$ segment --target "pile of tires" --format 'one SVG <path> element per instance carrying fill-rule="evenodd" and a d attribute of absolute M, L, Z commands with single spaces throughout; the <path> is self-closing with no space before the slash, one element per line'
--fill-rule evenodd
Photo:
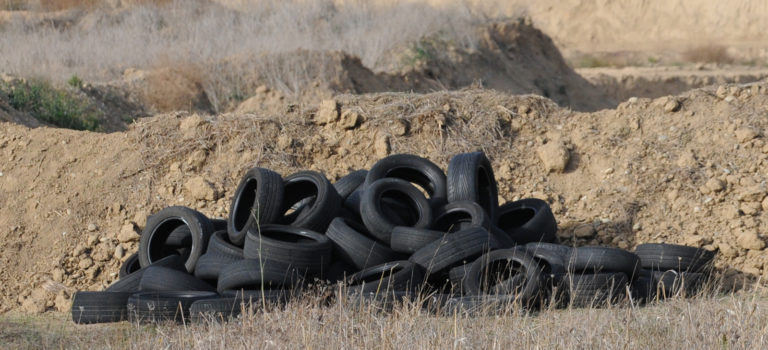
<path fill-rule="evenodd" d="M 403 153 L 380 159 L 371 169 L 354 171 L 333 184 L 320 172 L 302 171 L 285 177 L 265 168 L 251 168 L 239 182 L 227 219 L 210 219 L 191 208 L 172 206 L 150 216 L 140 238 L 139 251 L 126 260 L 120 271 L 120 279 L 101 292 L 77 292 L 73 300 L 72 315 L 76 323 L 112 322 L 127 319 L 137 321 L 182 321 L 204 317 L 229 319 L 248 309 L 285 303 L 318 283 L 339 283 L 345 287 L 341 296 L 353 305 L 419 299 L 427 309 L 471 312 L 480 308 L 501 310 L 510 304 L 533 308 L 543 305 L 597 306 L 629 296 L 640 300 L 694 293 L 709 270 L 714 254 L 697 248 L 668 245 L 641 245 L 635 253 L 608 247 L 570 247 L 558 244 L 556 219 L 546 201 L 530 198 L 499 205 L 497 185 L 490 162 L 483 152 L 458 154 L 451 159 L 446 173 L 428 159 Z"/>

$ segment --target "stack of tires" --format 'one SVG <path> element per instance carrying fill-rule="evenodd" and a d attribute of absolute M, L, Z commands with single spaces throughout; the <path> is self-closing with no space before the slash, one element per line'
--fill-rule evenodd
<path fill-rule="evenodd" d="M 266 168 L 253 168 L 244 175 L 236 190 L 227 220 L 211 219 L 187 207 L 169 207 L 151 216 L 141 234 L 139 251 L 126 261 L 120 271 L 120 279 L 102 292 L 77 292 L 71 310 L 76 323 L 108 322 L 129 319 L 140 321 L 180 321 L 202 317 L 231 318 L 249 308 L 282 304 L 321 280 L 345 285 L 344 297 L 353 304 L 420 298 L 430 309 L 468 310 L 480 305 L 522 305 L 534 308 L 546 302 L 579 306 L 594 305 L 617 299 L 641 278 L 655 284 L 655 269 L 667 269 L 672 249 L 650 254 L 652 247 L 636 255 L 619 249 L 594 247 L 572 248 L 558 244 L 556 220 L 546 201 L 530 198 L 499 205 L 497 186 L 489 160 L 481 151 L 453 156 L 446 173 L 427 159 L 405 153 L 380 159 L 370 170 L 354 171 L 333 184 L 321 173 L 306 170 L 284 177 Z"/>

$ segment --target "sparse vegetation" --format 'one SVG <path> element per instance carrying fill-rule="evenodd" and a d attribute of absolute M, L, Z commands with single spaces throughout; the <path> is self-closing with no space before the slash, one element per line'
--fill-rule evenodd
<path fill-rule="evenodd" d="M 710 45 L 706 46 L 700 46 L 689 49 L 682 53 L 685 61 L 696 63 L 709 63 L 726 64 L 733 63 L 733 58 L 728 53 L 726 47 L 718 45 Z"/>
<path fill-rule="evenodd" d="M 99 129 L 99 115 L 91 109 L 85 101 L 68 91 L 55 88 L 45 81 L 37 79 L 28 81 L 15 81 L 11 83 L 4 83 L 0 85 L 0 89 L 8 95 L 9 103 L 14 109 L 28 113 L 37 119 L 45 123 L 60 127 L 78 130 L 87 130 L 94 131 Z"/>

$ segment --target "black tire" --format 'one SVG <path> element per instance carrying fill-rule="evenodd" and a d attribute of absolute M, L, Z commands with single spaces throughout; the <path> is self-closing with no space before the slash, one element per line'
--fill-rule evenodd
<path fill-rule="evenodd" d="M 645 303 L 655 298 L 655 288 L 654 283 L 652 277 L 648 274 L 644 274 L 641 272 L 640 276 L 636 280 L 632 281 L 630 286 L 631 296 L 634 302 L 641 304 Z"/>
<path fill-rule="evenodd" d="M 267 289 L 263 290 L 256 290 L 238 289 L 236 290 L 225 290 L 220 293 L 224 297 L 231 297 L 240 299 L 246 303 L 252 304 L 255 306 L 268 304 L 272 305 L 277 304 L 286 304 L 294 294 L 292 290 L 280 290 L 282 289 L 272 290 Z"/>
<path fill-rule="evenodd" d="M 362 195 L 360 204 L 362 220 L 369 232 L 380 241 L 389 245 L 391 241 L 391 233 L 395 226 L 404 226 L 418 228 L 427 228 L 432 220 L 432 210 L 425 196 L 415 187 L 404 180 L 393 178 L 385 178 L 376 181 L 369 186 Z M 399 220 L 386 213 L 385 206 L 388 197 L 408 206 L 410 212 L 416 214 L 416 219 L 407 221 Z"/>
<path fill-rule="evenodd" d="M 186 322 L 189 320 L 189 311 L 190 307 L 195 301 L 219 297 L 215 292 L 192 291 L 163 291 L 161 292 L 141 292 L 132 294 L 128 299 L 127 305 L 129 320 L 136 322 L 163 322 L 167 321 Z"/>
<path fill-rule="evenodd" d="M 365 228 L 352 221 L 337 217 L 332 221 L 327 230 L 326 235 L 332 242 L 336 253 L 343 261 L 353 266 L 358 270 L 392 261 L 398 260 L 403 257 L 385 245 L 366 235 Z"/>
<path fill-rule="evenodd" d="M 195 269 L 194 275 L 199 279 L 211 281 L 217 281 L 220 270 L 231 263 L 244 259 L 243 249 L 236 246 L 228 241 L 228 234 L 226 230 L 222 230 L 214 233 L 209 242 L 208 249 L 198 260 Z"/>
<path fill-rule="evenodd" d="M 444 316 L 461 315 L 474 317 L 511 314 L 517 309 L 520 304 L 519 298 L 515 296 L 505 295 L 472 295 L 468 296 L 454 297 L 447 300 L 439 313 Z"/>
<path fill-rule="evenodd" d="M 447 272 L 452 267 L 468 263 L 474 260 L 486 252 L 497 248 L 497 244 L 495 240 L 486 230 L 480 227 L 472 227 L 446 236 L 423 247 L 414 253 L 409 260 L 420 266 L 426 271 L 426 275 L 439 275 L 443 272 Z"/>
<path fill-rule="evenodd" d="M 249 228 L 244 247 L 244 258 L 249 259 L 258 259 L 282 262 L 289 265 L 293 268 L 313 276 L 326 271 L 331 262 L 333 244 L 328 237 L 309 229 L 282 225 L 265 225 L 258 228 Z"/>
<path fill-rule="evenodd" d="M 325 232 L 330 222 L 341 209 L 342 199 L 328 180 L 323 174 L 313 171 L 301 171 L 286 177 L 284 181 L 283 193 L 284 193 L 281 224 L 304 228 L 318 232 Z M 284 215 L 293 205 L 313 197 L 315 199 L 300 208 L 297 215 Z"/>
<path fill-rule="evenodd" d="M 578 274 L 584 272 L 595 273 L 622 272 L 632 280 L 638 277 L 641 267 L 640 258 L 635 254 L 618 248 L 600 247 L 578 247 L 572 249 L 570 257 L 568 258 L 567 265 L 569 271 Z"/>
<path fill-rule="evenodd" d="M 689 272 L 708 272 L 711 268 L 716 253 L 700 248 L 670 244 L 639 244 L 635 250 L 635 254 L 639 256 L 641 260 L 643 268 L 658 271 L 675 270 Z"/>
<path fill-rule="evenodd" d="M 192 235 L 190 229 L 185 225 L 181 225 L 172 230 L 164 244 L 168 250 L 174 250 L 191 246 L 192 240 Z"/>
<path fill-rule="evenodd" d="M 191 304 L 189 310 L 189 314 L 191 322 L 199 323 L 209 321 L 227 322 L 237 317 L 242 313 L 244 308 L 249 307 L 242 299 L 231 297 L 218 297 L 216 298 L 197 300 Z"/>
<path fill-rule="evenodd" d="M 252 226 L 276 223 L 281 219 L 283 211 L 283 178 L 275 172 L 268 169 L 255 167 L 249 170 L 242 178 L 237 188 L 231 204 L 227 226 L 229 238 L 234 245 L 243 246 L 247 229 Z"/>
<path fill-rule="evenodd" d="M 227 231 L 228 220 L 225 218 L 216 218 L 214 219 L 210 219 L 211 222 L 214 228 L 214 232 L 221 231 Z"/>
<path fill-rule="evenodd" d="M 196 278 L 188 273 L 164 267 L 156 266 L 149 266 L 144 272 L 139 283 L 139 291 L 176 291 L 180 290 L 191 291 L 213 291 L 216 289 L 209 284 Z"/>
<path fill-rule="evenodd" d="M 447 194 L 447 186 L 446 175 L 437 165 L 425 158 L 408 154 L 398 154 L 385 157 L 381 159 L 372 166 L 366 177 L 364 188 L 366 189 L 372 185 L 375 181 L 385 178 L 398 178 L 418 185 L 426 191 L 429 196 L 428 201 L 433 208 L 437 208 L 446 202 Z"/>
<path fill-rule="evenodd" d="M 543 280 L 541 268 L 533 256 L 524 249 L 502 249 L 485 254 L 472 263 L 463 284 L 463 291 L 467 294 L 472 295 L 491 294 L 514 295 L 522 302 L 527 304 L 539 297 Z"/>
<path fill-rule="evenodd" d="M 540 249 L 526 245 L 524 249 L 530 253 L 542 268 L 542 273 L 546 276 L 561 275 L 567 273 L 566 262 L 562 255 L 552 250 Z"/>
<path fill-rule="evenodd" d="M 118 275 L 121 279 L 141 269 L 141 266 L 139 260 L 138 253 L 134 253 L 127 258 L 122 264 Z"/>
<path fill-rule="evenodd" d="M 541 251 L 547 251 L 556 254 L 566 261 L 570 258 L 572 247 L 560 244 L 553 243 L 537 242 L 532 242 L 525 245 L 526 249 L 530 251 L 536 252 Z"/>
<path fill-rule="evenodd" d="M 365 269 L 354 274 L 348 279 L 349 291 L 363 293 L 397 291 L 416 291 L 422 283 L 424 276 L 421 267 L 409 261 L 394 261 Z"/>
<path fill-rule="evenodd" d="M 612 303 L 622 298 L 626 295 L 626 287 L 629 282 L 626 274 L 622 272 L 609 273 L 604 273 L 590 274 L 586 273 L 578 274 L 569 274 L 566 279 L 568 287 L 568 294 L 571 307 L 598 307 L 603 306 L 607 303 Z"/>
<path fill-rule="evenodd" d="M 368 171 L 366 170 L 357 170 L 351 172 L 345 176 L 339 179 L 333 186 L 343 201 L 347 200 L 347 197 L 363 185 L 365 181 Z"/>
<path fill-rule="evenodd" d="M 122 292 L 115 292 L 103 291 L 99 292 L 79 291 L 74 294 L 71 311 L 73 322 L 79 324 L 88 324 L 114 322 L 122 321 L 128 319 L 128 314 L 126 306 L 129 297 L 132 293 Z"/>
<path fill-rule="evenodd" d="M 559 243 L 557 235 L 557 223 L 550 207 L 545 201 L 533 197 L 503 204 L 499 209 L 495 223 L 500 229 L 508 234 L 510 238 L 519 244 L 534 242 Z"/>
<path fill-rule="evenodd" d="M 463 294 L 463 288 L 464 282 L 472 266 L 472 262 L 466 264 L 457 266 L 450 269 L 448 275 L 453 291 L 455 291 Z"/>
<path fill-rule="evenodd" d="M 463 200 L 461 201 L 451 202 L 441 207 L 435 212 L 433 222 L 431 226 L 432 230 L 444 232 L 455 232 L 467 227 L 466 225 L 472 225 L 482 227 L 489 231 L 491 227 L 491 222 L 485 210 L 477 203 L 470 201 Z"/>
<path fill-rule="evenodd" d="M 704 283 L 706 278 L 703 273 L 685 272 L 680 272 L 673 270 L 665 271 L 651 271 L 651 280 L 654 284 L 655 289 L 654 294 L 662 299 L 677 297 L 688 297 L 696 295 L 701 289 Z"/>
<path fill-rule="evenodd" d="M 343 208 L 346 209 L 358 217 L 362 216 L 361 215 L 361 209 L 360 205 L 362 197 L 364 190 L 358 189 L 354 191 L 348 196 L 347 196 L 343 202 Z"/>
<path fill-rule="evenodd" d="M 253 259 L 244 259 L 224 267 L 220 272 L 217 287 L 218 291 L 245 289 L 246 290 L 266 290 L 288 288 L 296 286 L 301 282 L 303 275 L 301 275 L 290 265 L 286 263 L 272 260 L 267 260 L 261 261 Z"/>
<path fill-rule="evenodd" d="M 209 219 L 199 212 L 186 207 L 174 206 L 164 209 L 149 217 L 147 224 L 141 235 L 139 245 L 139 259 L 142 267 L 146 267 L 170 254 L 164 250 L 166 241 L 170 233 L 176 228 L 182 225 L 189 227 L 191 236 L 191 245 L 185 248 L 189 248 L 189 255 L 185 257 L 185 265 L 188 272 L 193 272 L 197 260 L 204 252 L 207 247 L 209 239 L 213 232 L 213 226 Z"/>
<path fill-rule="evenodd" d="M 445 232 L 402 226 L 397 226 L 392 230 L 391 237 L 391 247 L 393 251 L 404 253 L 413 253 L 420 249 L 426 245 L 442 238 L 447 234 Z"/>
<path fill-rule="evenodd" d="M 473 152 L 455 155 L 449 162 L 447 177 L 447 183 L 448 201 L 453 202 L 463 200 L 467 200 L 477 202 L 487 212 L 490 219 L 495 222 L 498 206 L 498 191 L 492 167 L 489 160 L 483 152 Z"/>
<path fill-rule="evenodd" d="M 118 281 L 116 281 L 106 288 L 106 291 L 117 292 L 138 292 L 141 279 L 147 268 L 142 268 L 135 272 L 123 277 L 120 277 Z M 173 255 L 160 259 L 149 266 L 156 266 L 165 267 L 179 271 L 187 272 L 184 263 L 184 259 L 178 255 Z"/>

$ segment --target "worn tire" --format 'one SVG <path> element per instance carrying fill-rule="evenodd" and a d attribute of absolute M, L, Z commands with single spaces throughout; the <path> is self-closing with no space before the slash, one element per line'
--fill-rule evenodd
<path fill-rule="evenodd" d="M 397 252 L 412 254 L 426 245 L 444 237 L 446 233 L 439 231 L 402 226 L 397 226 L 392 230 L 391 237 L 391 249 Z"/>
<path fill-rule="evenodd" d="M 487 212 L 490 219 L 495 222 L 498 208 L 498 191 L 492 167 L 489 160 L 483 152 L 473 152 L 455 155 L 449 162 L 447 177 L 448 202 L 453 202 L 463 200 L 467 200 L 477 202 Z"/>
<path fill-rule="evenodd" d="M 491 222 L 485 210 L 475 202 L 463 200 L 448 203 L 436 210 L 434 214 L 434 219 L 430 229 L 448 233 L 457 231 L 472 225 L 482 227 L 489 231 L 491 227 Z"/>
<path fill-rule="evenodd" d="M 144 272 L 139 282 L 139 291 L 176 291 L 180 290 L 191 291 L 213 291 L 216 289 L 209 284 L 185 272 L 158 266 L 148 266 Z"/>
<path fill-rule="evenodd" d="M 568 288 L 569 301 L 572 307 L 598 307 L 617 301 L 625 296 L 625 288 L 629 281 L 626 274 L 622 272 L 610 272 L 606 273 L 588 274 L 590 273 L 577 274 L 569 274 L 566 279 Z"/>
<path fill-rule="evenodd" d="M 283 193 L 284 193 L 281 224 L 304 228 L 318 232 L 325 232 L 330 222 L 340 210 L 342 205 L 342 199 L 328 180 L 323 174 L 313 171 L 300 171 L 285 178 Z M 284 215 L 293 205 L 313 197 L 314 198 L 300 208 L 297 215 Z"/>
<path fill-rule="evenodd" d="M 422 282 L 424 277 L 421 267 L 409 261 L 393 261 L 361 270 L 351 276 L 348 281 L 348 289 L 353 292 L 369 293 L 374 292 L 403 291 L 416 291 Z"/>
<path fill-rule="evenodd" d="M 258 228 L 251 228 L 248 232 L 243 250 L 245 259 L 259 259 L 282 262 L 289 265 L 293 268 L 313 276 L 327 270 L 331 262 L 333 244 L 328 237 L 309 229 L 282 225 L 265 225 Z"/>
<path fill-rule="evenodd" d="M 122 264 L 118 274 L 119 278 L 123 278 L 141 269 L 141 266 L 139 260 L 138 253 L 134 253 L 127 258 Z"/>
<path fill-rule="evenodd" d="M 168 321 L 185 322 L 189 322 L 189 310 L 191 306 L 195 301 L 219 297 L 215 292 L 192 291 L 163 291 L 161 292 L 141 292 L 132 294 L 128 299 L 127 305 L 129 320 L 136 322 L 163 322 Z"/>
<path fill-rule="evenodd" d="M 97 292 L 83 291 L 79 291 L 74 294 L 71 310 L 72 318 L 73 322 L 80 324 L 88 324 L 114 322 L 124 321 L 128 318 L 127 302 L 131 293 L 125 292 L 115 292 L 103 291 Z"/>
<path fill-rule="evenodd" d="M 217 281 L 220 270 L 227 265 L 240 260 L 244 258 L 243 249 L 236 246 L 229 242 L 227 231 L 218 231 L 210 238 L 208 249 L 198 260 L 195 269 L 194 275 L 199 279 Z"/>
<path fill-rule="evenodd" d="M 138 292 L 141 279 L 147 268 L 142 268 L 135 272 L 123 277 L 120 277 L 118 281 L 116 281 L 106 288 L 106 291 L 117 292 Z M 157 266 L 170 268 L 179 271 L 186 272 L 186 268 L 182 257 L 177 255 L 173 255 L 160 259 L 149 266 Z"/>
<path fill-rule="evenodd" d="M 336 254 L 345 262 L 352 265 L 359 270 L 369 267 L 379 265 L 387 262 L 399 260 L 402 256 L 391 249 L 387 246 L 366 235 L 364 227 L 352 221 L 337 217 L 332 221 L 325 235 L 332 241 Z"/>
<path fill-rule="evenodd" d="M 185 262 L 185 266 L 188 272 L 193 272 L 197 260 L 204 252 L 207 247 L 209 239 L 213 232 L 213 226 L 209 219 L 199 212 L 186 207 L 175 206 L 164 209 L 150 217 L 141 235 L 139 243 L 139 259 L 142 267 L 146 267 L 168 255 L 164 249 L 167 238 L 174 229 L 182 225 L 189 227 L 191 238 L 191 244 L 188 248 L 190 253 Z"/>
<path fill-rule="evenodd" d="M 332 185 L 341 198 L 342 202 L 346 200 L 349 195 L 362 186 L 363 186 L 368 172 L 367 170 L 357 170 L 349 173 L 345 176 L 341 178 L 335 183 Z"/>
<path fill-rule="evenodd" d="M 480 227 L 473 227 L 448 235 L 423 247 L 411 255 L 410 260 L 423 268 L 427 276 L 432 275 L 438 275 L 443 272 L 447 272 L 452 267 L 464 264 L 474 260 L 486 252 L 497 248 L 497 243 L 487 231 Z"/>
<path fill-rule="evenodd" d="M 247 230 L 251 226 L 276 223 L 281 219 L 283 211 L 283 178 L 275 172 L 268 169 L 255 167 L 249 170 L 242 178 L 236 190 L 231 204 L 227 226 L 229 239 L 234 245 L 243 246 Z"/>
<path fill-rule="evenodd" d="M 534 198 L 528 198 L 504 204 L 499 208 L 495 223 L 504 232 L 513 240 L 519 244 L 525 244 L 531 242 L 560 243 L 557 236 L 557 223 L 550 207 L 545 201 Z"/>
<path fill-rule="evenodd" d="M 567 263 L 568 270 L 577 274 L 582 272 L 595 273 L 623 272 L 631 281 L 638 277 L 641 267 L 641 262 L 639 257 L 635 254 L 622 249 L 606 247 L 579 247 L 571 249 L 571 253 Z"/>
<path fill-rule="evenodd" d="M 425 158 L 409 154 L 398 154 L 385 157 L 376 162 L 371 168 L 366 177 L 364 188 L 368 188 L 376 181 L 385 178 L 398 178 L 418 185 L 426 191 L 429 196 L 428 201 L 433 208 L 443 205 L 446 201 L 447 195 L 447 186 L 446 175 L 437 165 Z"/>
<path fill-rule="evenodd" d="M 432 220 L 432 210 L 425 196 L 415 187 L 404 180 L 393 178 L 385 178 L 373 182 L 362 195 L 360 204 L 362 220 L 369 232 L 380 241 L 389 245 L 391 241 L 391 233 L 395 226 L 405 226 L 417 228 L 427 228 Z M 392 215 L 387 215 L 385 199 L 393 199 L 408 206 L 411 212 L 416 214 L 417 219 L 406 222 L 402 220 L 393 220 Z"/>
<path fill-rule="evenodd" d="M 527 304 L 537 298 L 541 290 L 543 279 L 541 268 L 533 256 L 524 249 L 505 249 L 488 252 L 473 262 L 463 282 L 463 290 L 467 295 L 498 294 L 514 295 L 522 302 Z M 496 276 L 495 273 L 501 273 L 501 276 Z"/>
<path fill-rule="evenodd" d="M 659 244 L 647 243 L 636 246 L 635 252 L 640 258 L 643 268 L 658 271 L 675 270 L 689 272 L 707 272 L 711 267 L 716 253 L 700 248 L 670 244 Z"/>
<path fill-rule="evenodd" d="M 245 259 L 233 263 L 223 268 L 220 272 L 217 287 L 218 291 L 245 289 L 246 290 L 259 290 L 263 289 L 267 290 L 289 288 L 296 286 L 301 283 L 304 276 L 298 272 L 289 264 L 282 262 L 271 260 L 267 260 L 261 261 L 253 259 Z"/>

